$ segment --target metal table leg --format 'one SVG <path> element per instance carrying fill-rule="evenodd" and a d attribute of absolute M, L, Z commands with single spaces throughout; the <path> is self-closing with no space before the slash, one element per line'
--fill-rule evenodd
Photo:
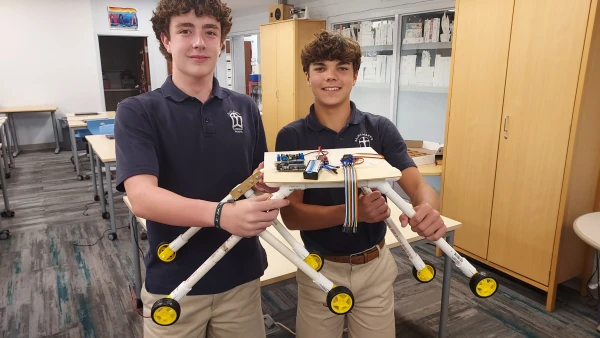
<path fill-rule="evenodd" d="M 106 200 L 104 196 L 104 184 L 102 175 L 101 162 L 97 155 L 96 157 L 95 155 L 96 164 L 96 168 L 98 173 L 98 187 L 100 196 L 99 197 L 101 206 L 102 216 L 103 219 L 108 219 L 109 215 L 106 209 Z"/>
<path fill-rule="evenodd" d="M 55 154 L 58 154 L 60 151 L 59 136 L 57 122 L 55 118 L 55 111 L 51 111 L 51 118 L 53 126 L 54 135 L 55 139 Z"/>
<path fill-rule="evenodd" d="M 4 163 L 5 176 L 6 178 L 10 178 L 11 174 L 10 173 L 10 154 L 10 150 L 9 145 L 7 139 L 5 126 L 4 124 L 0 131 L 2 139 L 2 155 Z"/>
<path fill-rule="evenodd" d="M 94 193 L 94 201 L 100 201 L 100 199 L 98 194 L 98 190 L 96 174 L 96 167 L 94 161 L 94 154 L 92 146 L 88 143 L 89 152 L 90 156 L 90 167 L 92 172 L 92 176 Z"/>
<path fill-rule="evenodd" d="M 12 113 L 8 113 L 8 121 L 10 125 L 12 140 L 14 149 L 13 153 L 13 157 L 17 157 L 19 155 L 20 151 L 18 143 L 17 134 L 16 128 L 14 120 L 14 117 Z"/>
<path fill-rule="evenodd" d="M 10 208 L 7 190 L 7 188 L 5 176 L 4 169 L 2 165 L 0 165 L 0 182 L 2 190 L 3 198 L 4 200 L 5 210 L 0 213 L 0 216 L 4 218 L 14 217 L 15 213 Z"/>
<path fill-rule="evenodd" d="M 12 145 L 11 147 L 12 142 L 10 132 L 11 132 L 11 128 L 9 128 L 8 121 L 4 123 L 3 127 L 4 135 L 7 147 L 6 148 L 6 153 L 8 156 L 10 161 L 9 166 L 11 168 L 15 168 L 15 163 L 14 158 L 12 152 Z"/>
<path fill-rule="evenodd" d="M 133 257 L 134 271 L 134 279 L 135 277 L 134 285 L 134 289 L 136 301 L 136 305 L 138 309 L 142 308 L 141 293 L 141 287 L 142 283 L 141 279 L 141 275 L 140 258 L 138 246 L 139 241 L 137 227 L 137 219 L 130 210 L 129 212 L 129 216 L 131 232 L 131 240 Z"/>
<path fill-rule="evenodd" d="M 117 239 L 115 214 L 113 193 L 112 182 L 110 167 L 110 163 L 105 163 L 105 171 L 107 183 L 108 201 L 109 208 L 110 218 L 111 229 L 112 233 L 109 233 L 108 240 L 113 240 Z"/>
<path fill-rule="evenodd" d="M 444 255 L 444 265 L 443 280 L 442 293 L 441 308 L 439 328 L 439 337 L 447 338 L 447 329 L 448 311 L 449 305 L 450 287 L 452 271 L 452 261 L 450 257 Z M 454 240 L 454 231 L 447 232 L 447 237 L 446 242 L 451 246 L 453 246 Z"/>
<path fill-rule="evenodd" d="M 73 158 L 73 162 L 75 166 L 75 169 L 77 173 L 77 179 L 79 180 L 83 180 L 83 177 L 81 173 L 80 165 L 77 148 L 75 133 L 75 131 L 73 128 L 69 128 L 69 132 L 71 141 L 72 154 Z"/>

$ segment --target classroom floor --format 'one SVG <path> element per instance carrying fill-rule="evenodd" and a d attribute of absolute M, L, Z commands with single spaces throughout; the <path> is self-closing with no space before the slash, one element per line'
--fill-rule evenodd
<path fill-rule="evenodd" d="M 16 213 L 15 218 L 0 220 L 0 229 L 11 229 L 11 240 L 0 241 L 0 338 L 38 337 L 69 338 L 142 337 L 142 320 L 134 310 L 128 285 L 133 278 L 129 229 L 126 228 L 127 209 L 120 198 L 116 198 L 119 240 L 112 242 L 105 237 L 98 241 L 109 227 L 109 221 L 101 219 L 99 203 L 93 202 L 91 181 L 77 181 L 69 160 L 70 152 L 63 151 L 57 156 L 51 151 L 22 153 L 16 160 L 16 167 L 7 183 L 11 207 Z M 591 300 L 566 287 L 559 288 L 556 311 L 550 314 L 545 311 L 545 294 L 522 284 L 500 276 L 501 288 L 493 298 L 484 300 L 474 297 L 468 289 L 468 280 L 454 268 L 451 290 L 448 330 L 451 337 L 596 337 L 596 311 L 588 305 Z M 416 250 L 425 259 L 432 261 L 441 274 L 431 284 L 420 284 L 413 279 L 409 264 L 400 248 L 392 250 L 401 272 L 395 281 L 397 337 L 437 337 L 441 289 L 442 258 L 433 257 L 434 247 L 429 246 Z M 294 279 L 262 288 L 263 311 L 294 331 L 295 325 L 296 285 Z M 282 330 L 268 337 L 294 337 L 289 333 Z M 141 247 L 145 252 L 148 246 L 142 240 Z M 74 246 L 74 244 L 95 244 L 91 246 Z M 89 169 L 89 162 L 84 161 L 83 167 Z"/>

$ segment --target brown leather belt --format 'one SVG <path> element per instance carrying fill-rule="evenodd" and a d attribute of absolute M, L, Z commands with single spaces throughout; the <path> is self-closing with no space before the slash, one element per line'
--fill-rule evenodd
<path fill-rule="evenodd" d="M 330 261 L 340 263 L 350 263 L 354 265 L 359 264 L 364 264 L 369 262 L 379 257 L 379 250 L 376 246 L 369 249 L 360 253 L 350 255 L 340 256 L 325 256 L 324 259 Z M 385 243 L 385 240 L 382 240 L 378 245 L 380 249 L 384 247 Z"/>

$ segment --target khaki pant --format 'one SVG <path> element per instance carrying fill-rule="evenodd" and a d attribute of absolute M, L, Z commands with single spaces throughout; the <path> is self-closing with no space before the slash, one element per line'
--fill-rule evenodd
<path fill-rule="evenodd" d="M 345 316 L 347 321 L 348 333 L 349 338 L 382 338 L 395 337 L 395 325 L 393 283 L 398 273 L 398 268 L 389 249 L 385 246 L 380 252 L 379 257 L 365 264 L 355 265 L 325 261 L 323 268 L 320 272 L 330 279 L 334 284 L 348 287 L 352 292 L 355 298 L 354 308 L 346 316 L 333 314 L 324 304 L 326 304 L 326 294 L 305 274 L 299 270 L 296 277 L 298 284 L 298 308 L 296 322 L 297 338 L 342 338 Z"/>
<path fill-rule="evenodd" d="M 260 280 L 256 279 L 226 292 L 213 295 L 188 295 L 179 302 L 181 306 L 181 313 L 177 322 L 170 326 L 160 326 L 153 322 L 151 318 L 144 318 L 144 338 L 218 338 L 225 337 L 262 338 L 266 337 L 261 304 Z M 144 308 L 143 313 L 145 317 L 150 317 L 152 307 L 155 301 L 166 296 L 148 293 L 143 285 L 141 296 Z"/>

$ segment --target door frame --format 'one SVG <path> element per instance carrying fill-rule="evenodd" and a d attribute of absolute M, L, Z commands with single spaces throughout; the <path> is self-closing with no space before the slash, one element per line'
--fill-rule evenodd
<path fill-rule="evenodd" d="M 235 52 L 236 54 L 235 48 L 233 42 L 234 38 L 240 38 L 244 39 L 244 38 L 249 36 L 256 35 L 257 37 L 257 61 L 259 65 L 261 64 L 260 45 L 260 29 L 256 30 L 252 30 L 241 32 L 231 35 L 231 34 L 227 37 L 230 41 L 231 50 L 230 48 L 232 64 L 232 88 L 236 88 L 236 82 L 235 84 L 236 74 L 236 68 L 233 63 L 234 58 L 236 57 Z M 247 83 L 244 83 L 244 88 L 247 88 Z M 243 56 L 245 52 L 243 50 L 241 55 Z M 246 90 L 243 91 L 246 93 Z M 244 76 L 245 78 L 245 73 Z"/>
<path fill-rule="evenodd" d="M 115 37 L 138 38 L 144 38 L 146 42 L 145 41 L 146 50 L 145 61 L 147 58 L 146 68 L 147 66 L 148 73 L 146 74 L 147 78 L 147 82 L 149 87 L 149 91 L 152 91 L 151 80 L 150 67 L 149 63 L 148 42 L 149 35 L 117 34 L 95 34 L 95 39 L 94 43 L 96 51 L 97 68 L 98 80 L 98 86 L 100 93 L 100 106 L 102 111 L 106 111 L 106 102 L 104 92 L 104 88 L 102 76 L 101 53 L 100 55 L 99 38 L 102 37 Z"/>

